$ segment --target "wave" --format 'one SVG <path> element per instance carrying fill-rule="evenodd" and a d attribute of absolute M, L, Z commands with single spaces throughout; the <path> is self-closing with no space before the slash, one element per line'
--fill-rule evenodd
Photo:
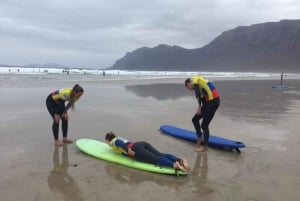
<path fill-rule="evenodd" d="M 120 76 L 125 77 L 123 76 L 131 77 L 136 79 L 159 78 L 179 78 L 191 76 L 196 75 L 201 75 L 205 77 L 222 77 L 226 78 L 235 77 L 269 77 L 274 76 L 274 73 L 245 72 L 199 72 L 167 71 L 139 71 L 117 70 L 95 69 L 85 69 L 75 68 L 71 69 L 57 68 L 45 68 L 11 67 L 0 67 L 0 74 L 33 74 L 31 75 L 38 74 L 62 74 L 75 75 L 73 74 L 80 75 L 91 75 L 114 76 Z"/>

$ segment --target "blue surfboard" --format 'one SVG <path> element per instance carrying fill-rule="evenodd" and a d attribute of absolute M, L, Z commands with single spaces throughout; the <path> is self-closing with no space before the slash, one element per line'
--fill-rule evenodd
<path fill-rule="evenodd" d="M 197 142 L 197 136 L 195 132 L 188 130 L 169 125 L 162 125 L 161 127 L 160 125 L 160 130 L 166 134 L 175 137 L 192 142 Z M 220 148 L 225 148 L 234 149 L 238 152 L 240 153 L 239 147 L 240 148 L 244 148 L 245 146 L 245 144 L 241 142 L 228 139 L 220 137 L 214 136 L 215 135 L 210 135 L 209 140 L 209 146 Z"/>
<path fill-rule="evenodd" d="M 288 89 L 288 86 L 284 85 L 280 85 L 276 86 L 272 86 L 272 89 Z"/>

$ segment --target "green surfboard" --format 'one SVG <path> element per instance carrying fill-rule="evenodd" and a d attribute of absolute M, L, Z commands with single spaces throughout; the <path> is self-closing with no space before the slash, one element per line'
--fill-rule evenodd
<path fill-rule="evenodd" d="M 105 142 L 103 142 L 91 139 L 80 139 L 76 141 L 76 145 L 78 149 L 87 154 L 96 158 L 121 165 L 137 169 L 156 173 L 167 174 L 185 175 L 188 174 L 187 172 L 179 171 L 169 167 L 162 167 L 155 164 L 146 163 L 138 161 L 135 160 L 124 155 L 115 153 Z"/>

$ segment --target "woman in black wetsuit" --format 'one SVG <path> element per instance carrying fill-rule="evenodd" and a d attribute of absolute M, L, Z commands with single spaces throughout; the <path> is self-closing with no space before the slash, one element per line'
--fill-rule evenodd
<path fill-rule="evenodd" d="M 60 146 L 62 146 L 62 142 L 59 139 L 59 124 L 60 120 L 62 121 L 63 141 L 65 143 L 72 143 L 73 141 L 69 139 L 68 139 L 67 135 L 68 127 L 68 121 L 69 117 L 67 112 L 69 108 L 70 108 L 74 109 L 74 105 L 77 100 L 81 97 L 84 91 L 82 87 L 80 85 L 76 84 L 71 88 L 66 88 L 58 90 L 56 90 L 49 94 L 46 100 L 46 105 L 49 112 L 53 120 L 52 128 L 54 140 L 55 140 L 55 145 Z M 67 100 L 68 102 L 67 106 L 64 105 Z"/>

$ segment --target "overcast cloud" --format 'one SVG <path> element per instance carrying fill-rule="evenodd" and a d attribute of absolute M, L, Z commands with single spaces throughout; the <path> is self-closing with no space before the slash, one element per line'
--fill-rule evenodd
<path fill-rule="evenodd" d="M 223 32 L 238 26 L 248 26 L 252 24 L 274 21 L 278 21 L 282 19 L 300 19 L 300 1 L 294 0 L 212 0 L 208 1 L 194 0 L 152 0 L 148 1 L 142 0 L 0 0 L 0 64 L 23 65 L 34 63 L 56 63 L 71 67 L 104 68 L 113 65 L 115 61 L 122 57 L 127 53 L 143 46 L 153 47 L 159 44 L 177 45 L 186 48 L 199 48 L 208 43 Z"/>

